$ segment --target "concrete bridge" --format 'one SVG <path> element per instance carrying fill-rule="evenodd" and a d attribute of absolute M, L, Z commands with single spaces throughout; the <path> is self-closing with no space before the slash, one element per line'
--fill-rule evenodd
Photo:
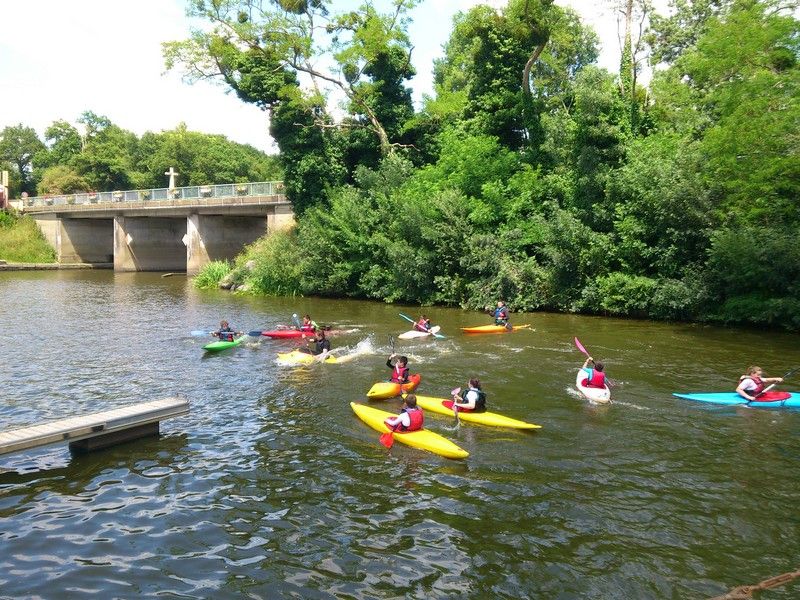
<path fill-rule="evenodd" d="M 248 244 L 267 233 L 292 224 L 294 220 L 291 204 L 284 195 L 281 182 L 248 183 L 92 193 L 26 198 L 14 203 L 23 212 L 33 217 L 49 243 L 55 248 L 59 263 L 76 263 L 112 264 L 115 271 L 185 271 L 190 275 L 195 274 L 207 263 L 214 260 L 232 259 Z"/>

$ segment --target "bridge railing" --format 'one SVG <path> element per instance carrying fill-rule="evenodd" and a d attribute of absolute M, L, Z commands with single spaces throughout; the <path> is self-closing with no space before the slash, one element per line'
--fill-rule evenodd
<path fill-rule="evenodd" d="M 141 202 L 170 200 L 268 196 L 284 194 L 283 181 L 270 181 L 266 182 L 236 183 L 179 187 L 173 189 L 165 188 L 159 188 L 106 192 L 87 192 L 81 193 L 30 197 L 22 199 L 23 207 L 48 206 L 123 202 Z"/>

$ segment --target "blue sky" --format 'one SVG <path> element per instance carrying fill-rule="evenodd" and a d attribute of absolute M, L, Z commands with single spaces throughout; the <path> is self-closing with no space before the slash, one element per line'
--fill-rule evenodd
<path fill-rule="evenodd" d="M 183 0 L 139 0 L 130 3 L 111 0 L 28 0 L 2 3 L 0 36 L 0 128 L 19 123 L 33 127 L 42 135 L 47 126 L 59 118 L 73 123 L 86 109 L 110 118 L 112 122 L 141 136 L 144 132 L 171 129 L 183 121 L 192 130 L 220 134 L 267 151 L 275 151 L 268 133 L 267 116 L 252 105 L 243 104 L 222 87 L 206 83 L 189 85 L 182 82 L 178 73 L 165 73 L 160 42 L 187 38 L 190 27 Z M 416 101 L 431 90 L 432 60 L 441 55 L 441 45 L 447 41 L 454 13 L 480 3 L 476 0 L 425 0 L 413 12 L 414 23 L 409 31 L 415 48 L 412 57 L 418 73 L 413 84 Z M 606 3 L 589 0 L 555 0 L 558 5 L 574 7 L 585 21 L 596 28 L 604 47 L 600 65 L 613 69 L 619 57 L 615 20 Z M 483 3 L 500 6 L 506 3 L 492 0 Z"/>

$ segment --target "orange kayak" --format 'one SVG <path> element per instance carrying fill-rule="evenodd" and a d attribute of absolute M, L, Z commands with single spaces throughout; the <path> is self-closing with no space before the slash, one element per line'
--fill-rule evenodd
<path fill-rule="evenodd" d="M 510 329 L 502 325 L 487 325 L 471 327 L 462 327 L 461 330 L 465 333 L 503 333 L 520 330 L 521 329 L 529 328 L 531 324 L 524 324 L 522 325 L 514 326 Z"/>
<path fill-rule="evenodd" d="M 415 390 L 419 384 L 422 376 L 418 374 L 414 374 L 409 376 L 409 383 L 401 384 L 393 382 L 379 382 L 373 385 L 367 393 L 367 397 L 371 399 L 386 399 L 398 396 L 405 392 L 411 392 Z"/>

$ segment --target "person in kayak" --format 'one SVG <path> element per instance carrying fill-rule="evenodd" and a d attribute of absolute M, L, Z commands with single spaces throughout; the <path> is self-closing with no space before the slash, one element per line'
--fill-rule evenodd
<path fill-rule="evenodd" d="M 316 322 L 313 321 L 307 313 L 303 318 L 303 321 L 299 328 L 300 332 L 314 334 L 319 328 Z"/>
<path fill-rule="evenodd" d="M 430 333 L 431 327 L 432 327 L 430 319 L 426 315 L 421 315 L 418 320 L 414 325 L 414 329 L 418 331 L 423 332 Z"/>
<path fill-rule="evenodd" d="M 763 373 L 762 367 L 754 366 L 750 366 L 747 370 L 746 374 L 741 376 L 739 380 L 739 384 L 736 389 L 736 393 L 748 401 L 756 400 L 757 396 L 761 394 L 767 385 L 777 383 L 783 382 L 783 378 L 779 377 L 767 378 L 762 377 Z"/>
<path fill-rule="evenodd" d="M 392 382 L 403 384 L 407 383 L 409 380 L 409 376 L 410 370 L 408 366 L 408 360 L 406 356 L 398 356 L 395 354 L 391 354 L 387 360 L 386 364 L 388 368 L 392 369 L 392 376 L 390 380 Z M 392 359 L 397 358 L 397 359 L 393 364 Z"/>
<path fill-rule="evenodd" d="M 486 412 L 486 395 L 482 390 L 480 380 L 476 378 L 470 378 L 467 391 L 461 395 L 457 393 L 453 395 L 454 406 L 457 406 L 459 411 L 482 412 Z"/>
<path fill-rule="evenodd" d="M 422 410 L 417 405 L 415 394 L 407 394 L 403 401 L 403 407 L 397 416 L 387 418 L 385 421 L 386 425 L 390 427 L 395 431 L 413 431 L 422 429 L 424 422 L 424 415 Z"/>
<path fill-rule="evenodd" d="M 212 335 L 219 338 L 220 341 L 233 341 L 236 333 L 229 325 L 229 324 L 226 320 L 222 320 L 220 324 L 220 329 L 216 331 L 212 332 Z"/>
<path fill-rule="evenodd" d="M 506 328 L 510 328 L 509 321 L 509 311 L 503 300 L 499 300 L 493 314 L 495 321 L 495 325 L 502 325 L 506 327 Z"/>
<path fill-rule="evenodd" d="M 308 346 L 299 349 L 299 351 L 317 356 L 323 353 L 329 353 L 331 350 L 331 345 L 325 334 L 324 330 L 320 329 L 308 343 Z"/>
<path fill-rule="evenodd" d="M 587 375 L 587 378 L 581 384 L 587 387 L 598 388 L 606 388 L 606 376 L 604 370 L 604 364 L 600 361 L 596 361 L 591 357 L 588 356 L 581 368 Z M 587 367 L 590 362 L 593 364 L 593 368 Z"/>

